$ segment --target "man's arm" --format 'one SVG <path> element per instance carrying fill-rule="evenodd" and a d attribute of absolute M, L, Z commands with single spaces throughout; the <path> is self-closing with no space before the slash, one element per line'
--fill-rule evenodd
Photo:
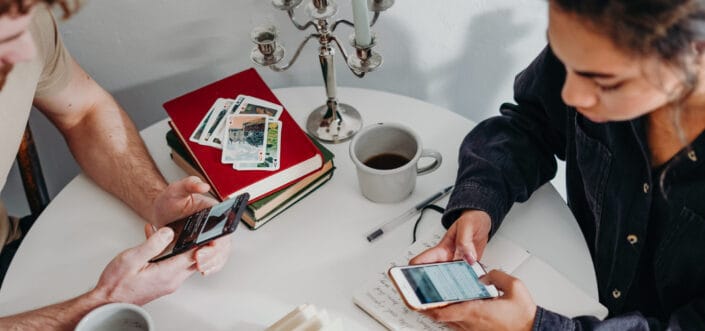
<path fill-rule="evenodd" d="M 102 188 L 111 193 L 127 204 L 149 223 L 160 226 L 215 204 L 216 201 L 201 194 L 208 192 L 209 186 L 194 177 L 168 185 L 149 154 L 132 121 L 111 95 L 89 76 L 73 59 L 68 59 L 72 77 L 67 86 L 57 93 L 47 96 L 35 99 L 35 105 L 51 120 L 64 136 L 75 158 L 85 173 Z M 229 236 L 218 239 L 199 249 L 196 257 L 198 270 L 204 275 L 219 271 L 228 259 L 230 252 L 231 241 Z"/>
<path fill-rule="evenodd" d="M 64 136 L 75 158 L 85 173 L 101 187 L 119 198 L 148 221 L 155 224 L 160 223 L 155 219 L 153 203 L 157 196 L 168 186 L 151 158 L 132 121 L 111 95 L 95 82 L 74 60 L 70 59 L 71 80 L 63 90 L 53 95 L 35 99 L 35 104 L 54 124 Z"/>
<path fill-rule="evenodd" d="M 99 296 L 94 290 L 68 301 L 50 306 L 0 319 L 0 330 L 72 330 L 83 316 L 92 310 L 108 302 Z"/>
<path fill-rule="evenodd" d="M 167 247 L 175 235 L 169 227 L 164 227 L 146 240 L 143 244 L 125 251 L 120 254 L 110 262 L 103 272 L 98 283 L 94 289 L 80 296 L 65 302 L 8 317 L 0 318 L 0 330 L 50 330 L 54 331 L 65 330 L 73 330 L 80 319 L 93 309 L 105 304 L 113 302 L 126 302 L 142 305 L 164 295 L 174 292 L 184 280 L 190 276 L 196 269 L 191 253 L 181 254 L 157 263 L 149 263 L 150 259 L 156 256 Z"/>

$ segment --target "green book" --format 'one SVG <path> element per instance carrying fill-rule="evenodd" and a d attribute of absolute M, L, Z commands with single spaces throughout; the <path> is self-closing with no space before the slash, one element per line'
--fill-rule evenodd
<path fill-rule="evenodd" d="M 166 138 L 167 144 L 173 151 L 177 153 L 185 160 L 196 169 L 200 170 L 196 162 L 182 143 L 179 138 L 176 134 L 172 128 L 166 134 Z"/>
<path fill-rule="evenodd" d="M 279 215 L 298 202 L 312 193 L 333 177 L 334 167 L 333 167 L 304 188 L 304 189 L 297 192 L 282 203 L 275 206 L 275 208 L 265 215 L 259 218 L 254 218 L 252 210 L 248 207 L 243 214 L 242 219 L 245 224 L 251 229 L 253 230 L 257 229 L 272 219 Z M 328 162 L 332 162 L 332 160 Z"/>

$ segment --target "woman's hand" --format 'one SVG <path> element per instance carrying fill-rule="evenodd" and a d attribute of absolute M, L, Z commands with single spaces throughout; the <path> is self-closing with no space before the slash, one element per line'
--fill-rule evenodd
<path fill-rule="evenodd" d="M 461 215 L 449 229 L 439 244 L 421 253 L 410 261 L 411 264 L 418 264 L 444 262 L 463 259 L 472 264 L 481 258 L 488 241 L 491 225 L 490 215 L 483 211 L 477 210 L 465 210 Z"/>
<path fill-rule="evenodd" d="M 453 304 L 441 308 L 431 309 L 421 312 L 435 321 L 445 323 L 456 330 L 532 330 L 537 307 L 524 284 L 518 279 L 498 270 L 492 270 L 481 279 L 484 283 L 493 285 L 504 294 L 494 299 L 482 299 Z"/>

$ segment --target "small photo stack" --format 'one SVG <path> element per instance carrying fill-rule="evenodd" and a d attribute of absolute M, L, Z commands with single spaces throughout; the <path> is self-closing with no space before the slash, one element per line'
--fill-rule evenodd
<path fill-rule="evenodd" d="M 240 95 L 234 99 L 219 98 L 205 115 L 192 135 L 190 141 L 222 150 L 221 162 L 225 164 L 232 164 L 235 170 L 257 170 L 274 171 L 279 169 L 281 150 L 281 137 L 282 123 L 278 120 L 283 110 L 282 106 L 253 97 L 244 95 Z"/>

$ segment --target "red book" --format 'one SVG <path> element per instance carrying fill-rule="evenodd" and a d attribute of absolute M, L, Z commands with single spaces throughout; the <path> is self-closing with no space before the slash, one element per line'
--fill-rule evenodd
<path fill-rule="evenodd" d="M 233 169 L 231 164 L 221 164 L 221 150 L 189 141 L 191 135 L 214 102 L 219 98 L 234 98 L 241 94 L 255 97 L 277 104 L 281 104 L 256 71 L 251 68 L 210 84 L 164 103 L 163 106 L 171 120 L 174 130 L 195 160 L 210 183 L 214 192 L 220 200 L 246 192 L 250 193 L 250 203 L 292 184 L 297 180 L 321 168 L 323 157 L 318 149 L 285 109 L 279 119 L 282 123 L 280 161 L 280 169 L 276 171 L 240 171 Z"/>

